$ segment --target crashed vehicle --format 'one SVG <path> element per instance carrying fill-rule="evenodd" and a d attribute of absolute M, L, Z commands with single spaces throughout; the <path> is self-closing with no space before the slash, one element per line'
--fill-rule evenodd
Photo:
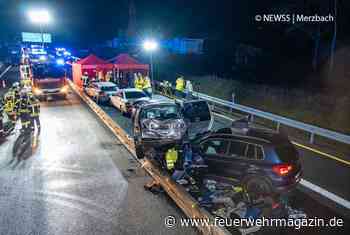
<path fill-rule="evenodd" d="M 242 127 L 242 122 L 237 122 L 231 127 L 222 129 L 203 135 L 192 142 L 192 149 L 202 157 L 208 166 L 208 176 L 218 181 L 227 183 L 243 185 L 247 192 L 251 192 L 257 195 L 261 194 L 288 193 L 294 189 L 301 179 L 302 175 L 302 167 L 298 152 L 286 136 L 280 133 L 270 130 L 255 128 L 248 125 Z"/>
<path fill-rule="evenodd" d="M 179 103 L 172 101 L 149 100 L 148 102 L 144 101 L 136 106 L 132 116 L 134 128 L 134 138 L 136 153 L 138 158 L 143 158 L 147 150 L 162 147 L 162 146 L 179 145 L 187 138 L 191 138 L 191 135 L 195 135 L 201 133 L 206 132 L 210 129 L 213 122 L 211 113 L 208 104 L 202 100 L 197 100 Z"/>

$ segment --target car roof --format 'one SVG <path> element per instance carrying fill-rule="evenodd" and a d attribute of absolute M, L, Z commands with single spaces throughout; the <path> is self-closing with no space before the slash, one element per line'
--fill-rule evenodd
<path fill-rule="evenodd" d="M 149 100 L 148 102 L 142 105 L 142 108 L 149 108 L 159 106 L 171 105 L 175 105 L 176 107 L 176 103 L 174 102 L 165 101 L 159 100 Z"/>
<path fill-rule="evenodd" d="M 101 87 L 104 86 L 115 86 L 117 85 L 111 82 L 95 82 L 93 83 Z"/>
<path fill-rule="evenodd" d="M 287 136 L 281 133 L 272 130 L 256 128 L 252 128 L 250 127 L 247 131 L 237 130 L 236 131 L 231 129 L 232 128 L 225 128 L 218 130 L 220 131 L 212 132 L 208 133 L 203 139 L 215 137 L 221 138 L 236 139 L 243 140 L 256 143 L 256 144 L 267 145 L 265 144 L 279 145 L 283 144 L 290 143 Z M 231 130 L 231 132 L 228 131 Z"/>
<path fill-rule="evenodd" d="M 126 89 L 121 89 L 118 91 L 129 92 L 136 92 L 145 93 L 143 91 L 135 88 L 124 88 Z"/>

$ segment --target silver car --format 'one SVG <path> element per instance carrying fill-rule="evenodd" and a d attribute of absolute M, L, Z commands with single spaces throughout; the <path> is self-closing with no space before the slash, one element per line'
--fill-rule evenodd
<path fill-rule="evenodd" d="M 96 102 L 107 102 L 111 99 L 109 98 L 117 94 L 118 88 L 114 83 L 110 82 L 92 82 L 86 89 L 85 87 L 85 91 L 88 95 L 89 96 L 96 100 Z"/>
<path fill-rule="evenodd" d="M 111 97 L 110 101 L 112 105 L 118 109 L 124 114 L 131 114 L 134 101 L 135 102 L 141 100 L 149 100 L 151 99 L 147 94 L 142 91 L 138 89 L 132 88 L 129 88 L 125 89 L 120 89 L 115 95 Z"/>

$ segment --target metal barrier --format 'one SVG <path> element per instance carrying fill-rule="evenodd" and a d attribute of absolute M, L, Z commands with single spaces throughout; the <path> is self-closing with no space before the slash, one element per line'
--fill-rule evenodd
<path fill-rule="evenodd" d="M 11 65 L 7 67 L 0 75 L 0 78 L 1 80 L 2 76 L 6 74 L 7 71 L 8 73 L 8 69 L 9 71 L 12 66 Z"/>
<path fill-rule="evenodd" d="M 258 110 L 247 106 L 241 105 L 231 102 L 214 97 L 201 93 L 197 92 L 193 92 L 192 95 L 205 100 L 213 105 L 218 105 L 226 107 L 232 110 L 237 110 L 241 112 L 251 114 L 251 115 L 266 119 L 277 123 L 277 129 L 279 129 L 281 124 L 298 129 L 302 130 L 311 134 L 309 139 L 311 144 L 315 143 L 314 142 L 315 135 L 320 136 L 346 144 L 350 144 L 350 136 L 348 135 L 326 129 L 322 128 L 312 125 L 297 121 L 270 113 Z M 160 82 L 156 82 L 158 86 Z"/>

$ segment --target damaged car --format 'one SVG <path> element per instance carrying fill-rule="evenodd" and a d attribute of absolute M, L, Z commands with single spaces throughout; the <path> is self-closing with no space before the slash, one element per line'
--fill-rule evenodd
<path fill-rule="evenodd" d="M 193 150 L 201 156 L 208 166 L 208 176 L 220 182 L 236 184 L 238 183 L 244 187 L 247 192 L 252 192 L 256 195 L 261 194 L 282 193 L 286 193 L 294 189 L 301 179 L 302 175 L 302 167 L 299 155 L 293 144 L 289 141 L 288 137 L 280 133 L 271 130 L 255 128 L 248 125 L 242 126 L 242 122 L 237 122 L 231 127 L 218 130 L 207 134 L 196 139 L 192 144 Z"/>
<path fill-rule="evenodd" d="M 205 101 L 199 100 L 180 103 L 176 103 L 173 101 L 154 101 L 150 100 L 149 102 L 142 102 L 133 113 L 134 135 L 134 140 L 136 152 L 138 158 L 143 158 L 146 151 L 151 148 L 158 148 L 165 145 L 176 145 L 181 144 L 184 139 L 189 137 L 189 132 L 193 135 L 207 131 L 210 129 L 212 122 L 212 117 L 208 105 Z"/>

